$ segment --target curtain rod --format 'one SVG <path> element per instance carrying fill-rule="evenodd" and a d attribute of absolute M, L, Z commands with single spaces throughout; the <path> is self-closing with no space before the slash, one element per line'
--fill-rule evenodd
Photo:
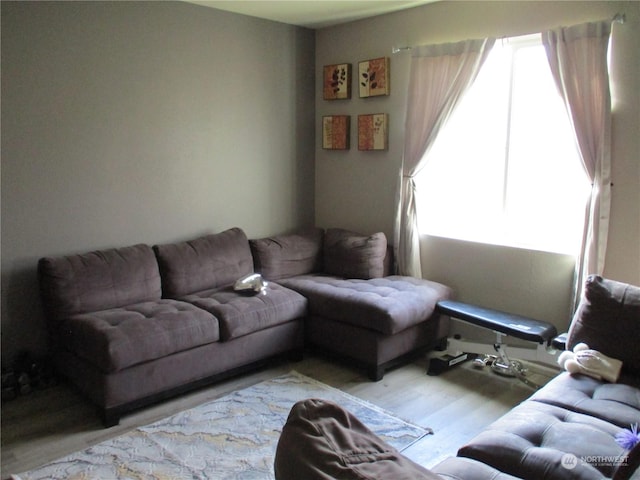
<path fill-rule="evenodd" d="M 612 22 L 613 23 L 617 23 L 624 24 L 626 21 L 626 15 L 623 13 L 618 13 L 613 17 Z"/>
<path fill-rule="evenodd" d="M 613 17 L 611 21 L 612 23 L 616 23 L 623 24 L 626 22 L 626 17 L 625 13 L 616 13 Z M 393 46 L 391 52 L 393 54 L 395 54 L 403 52 L 412 50 L 413 47 L 409 46 Z"/>

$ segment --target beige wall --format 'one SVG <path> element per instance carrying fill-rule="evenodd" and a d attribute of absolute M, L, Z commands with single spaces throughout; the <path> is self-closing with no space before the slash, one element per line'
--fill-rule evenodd
<path fill-rule="evenodd" d="M 382 230 L 392 239 L 397 174 L 401 161 L 410 53 L 391 54 L 391 46 L 410 46 L 458 41 L 469 38 L 512 36 L 537 32 L 560 25 L 569 25 L 613 17 L 617 13 L 626 13 L 627 20 L 624 25 L 614 24 L 611 57 L 611 75 L 613 87 L 613 133 L 612 158 L 614 183 L 606 276 L 640 285 L 640 134 L 640 2 L 474 2 L 444 1 L 405 11 L 320 30 L 316 35 L 316 80 L 320 83 L 323 64 L 352 63 L 355 69 L 359 61 L 389 55 L 391 63 L 391 96 L 360 99 L 356 92 L 351 100 L 323 101 L 319 87 L 316 92 L 316 222 L 318 226 L 340 226 L 367 232 Z M 551 321 L 564 330 L 568 321 L 570 287 L 573 265 L 571 257 L 527 250 L 424 237 L 422 243 L 424 276 L 449 284 L 456 289 L 458 298 Z M 388 112 L 390 120 L 389 150 L 385 152 L 358 152 L 357 147 L 357 129 L 352 126 L 351 149 L 346 152 L 321 150 L 321 116 L 333 114 L 351 114 L 353 126 L 358 114 Z M 458 194 L 452 184 L 451 195 Z"/>
<path fill-rule="evenodd" d="M 18 348 L 41 352 L 45 345 L 44 327 L 37 289 L 36 266 L 39 256 L 75 253 L 142 242 L 150 244 L 181 240 L 235 226 L 243 227 L 251 238 L 313 224 L 314 31 L 176 2 L 2 2 L 2 357 L 9 358 Z"/>

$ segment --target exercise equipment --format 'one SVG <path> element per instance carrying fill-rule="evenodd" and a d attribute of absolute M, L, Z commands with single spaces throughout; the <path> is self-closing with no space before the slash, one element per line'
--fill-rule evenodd
<path fill-rule="evenodd" d="M 515 377 L 532 388 L 539 388 L 539 386 L 527 378 L 527 370 L 519 360 L 512 360 L 509 355 L 515 358 L 543 363 L 557 368 L 558 349 L 553 341 L 558 335 L 556 327 L 549 323 L 514 314 L 452 300 L 445 300 L 437 303 L 436 309 L 441 313 L 479 327 L 492 330 L 496 336 L 496 341 L 492 344 L 467 341 L 456 336 L 447 340 L 447 352 L 441 359 L 431 359 L 427 375 L 438 375 L 447 369 L 472 358 L 476 367 L 481 368 L 488 366 L 496 373 L 504 376 Z M 507 336 L 535 343 L 535 348 L 517 347 L 508 346 L 509 356 L 503 339 Z"/>

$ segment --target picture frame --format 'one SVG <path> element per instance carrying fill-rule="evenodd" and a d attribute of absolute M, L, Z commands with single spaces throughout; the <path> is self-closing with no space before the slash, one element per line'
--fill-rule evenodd
<path fill-rule="evenodd" d="M 322 148 L 328 150 L 350 150 L 350 115 L 330 115 L 322 117 Z"/>
<path fill-rule="evenodd" d="M 323 67 L 323 96 L 324 100 L 331 100 L 350 99 L 352 92 L 352 65 L 348 63 L 328 65 Z"/>
<path fill-rule="evenodd" d="M 382 57 L 374 59 L 362 61 L 358 63 L 358 80 L 359 94 L 360 98 L 364 98 L 378 96 L 389 95 L 390 91 L 389 78 L 389 57 Z"/>
<path fill-rule="evenodd" d="M 358 115 L 358 150 L 363 151 L 379 151 L 388 149 L 388 114 L 384 113 L 372 114 Z"/>

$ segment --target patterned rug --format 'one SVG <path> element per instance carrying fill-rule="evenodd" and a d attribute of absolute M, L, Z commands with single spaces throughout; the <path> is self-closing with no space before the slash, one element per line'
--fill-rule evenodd
<path fill-rule="evenodd" d="M 74 480 L 115 480 L 134 479 L 139 480 L 222 479 L 273 479 L 273 461 L 280 432 L 294 403 L 307 398 L 321 398 L 335 402 L 353 413 L 374 432 L 394 447 L 401 451 L 431 432 L 427 429 L 408 423 L 373 405 L 293 371 L 288 374 L 265 381 L 196 407 L 73 454 L 39 468 L 11 477 L 16 480 L 57 479 Z"/>

